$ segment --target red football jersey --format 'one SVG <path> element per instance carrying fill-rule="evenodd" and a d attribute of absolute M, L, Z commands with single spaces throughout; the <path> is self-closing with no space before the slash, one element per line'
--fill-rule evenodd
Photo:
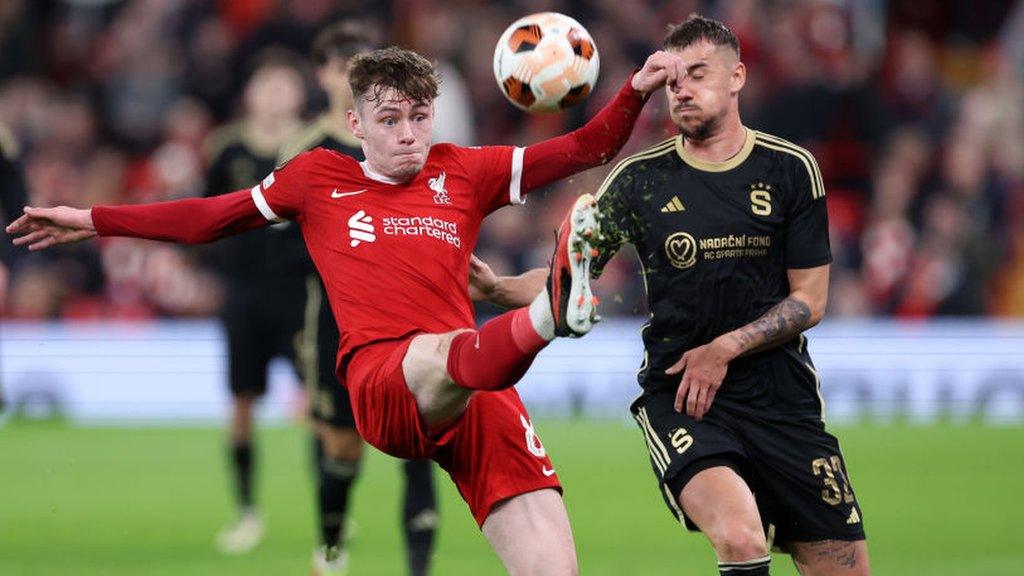
<path fill-rule="evenodd" d="M 401 337 L 416 332 L 439 333 L 476 326 L 468 290 L 468 265 L 483 217 L 506 204 L 522 203 L 521 180 L 523 149 L 505 146 L 469 148 L 446 144 L 432 145 L 424 169 L 409 183 L 396 183 L 372 172 L 365 162 L 321 148 L 301 154 L 251 189 L 253 200 L 264 217 L 271 221 L 294 220 L 299 223 L 310 254 L 324 282 L 341 335 L 339 360 L 357 347 L 375 341 Z"/>

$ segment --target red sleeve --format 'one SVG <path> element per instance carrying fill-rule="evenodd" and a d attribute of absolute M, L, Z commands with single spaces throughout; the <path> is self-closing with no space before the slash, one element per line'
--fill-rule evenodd
<path fill-rule="evenodd" d="M 209 242 L 231 235 L 268 225 L 267 221 L 257 208 L 250 190 L 242 190 L 218 196 L 139 205 L 115 206 L 95 206 L 91 212 L 94 225 L 100 236 L 125 236 L 192 244 Z"/>
<path fill-rule="evenodd" d="M 488 214 L 501 207 L 510 204 L 522 204 L 524 200 L 519 192 L 519 174 L 521 170 L 523 149 L 510 146 L 496 146 L 464 147 L 452 146 L 453 153 L 464 168 L 473 186 L 476 203 L 483 214 Z"/>
<path fill-rule="evenodd" d="M 317 151 L 308 151 L 298 155 L 275 170 L 251 189 L 252 199 L 262 215 L 270 222 L 281 222 L 285 220 L 301 220 L 304 207 L 305 194 L 309 173 Z"/>
<path fill-rule="evenodd" d="M 525 193 L 544 185 L 584 170 L 604 164 L 614 158 L 627 141 L 647 99 L 646 95 L 637 92 L 631 87 L 632 74 L 612 101 L 582 127 L 572 132 L 526 147 L 521 162 L 521 193 Z"/>
<path fill-rule="evenodd" d="M 305 197 L 304 192 L 309 169 L 314 152 L 306 152 L 271 173 L 260 183 L 250 189 L 208 198 L 182 200 L 141 205 L 121 206 L 97 206 L 92 209 L 93 223 L 100 236 L 125 236 L 192 244 L 209 242 L 287 219 L 301 220 Z"/>

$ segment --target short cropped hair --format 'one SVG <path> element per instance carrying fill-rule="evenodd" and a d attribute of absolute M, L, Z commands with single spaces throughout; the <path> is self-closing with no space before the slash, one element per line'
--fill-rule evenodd
<path fill-rule="evenodd" d="M 362 99 L 372 103 L 378 102 L 390 88 L 414 102 L 424 101 L 431 102 L 437 97 L 440 83 L 434 64 L 414 51 L 393 46 L 386 48 L 357 54 L 349 62 L 349 81 L 355 101 Z"/>
<path fill-rule="evenodd" d="M 668 33 L 663 42 L 663 49 L 682 49 L 701 41 L 705 41 L 717 46 L 729 46 L 739 58 L 740 52 L 739 41 L 733 32 L 726 26 L 722 22 L 693 13 L 682 23 L 669 27 Z"/>
<path fill-rule="evenodd" d="M 374 25 L 368 22 L 352 20 L 342 20 L 327 26 L 318 33 L 313 42 L 310 55 L 317 66 L 323 66 L 333 57 L 349 58 L 361 52 L 366 52 L 376 49 L 380 44 L 379 36 Z"/>

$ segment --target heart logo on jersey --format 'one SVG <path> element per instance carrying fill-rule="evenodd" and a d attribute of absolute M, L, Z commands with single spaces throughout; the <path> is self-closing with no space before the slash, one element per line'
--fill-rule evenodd
<path fill-rule="evenodd" d="M 677 232 L 669 237 L 666 241 L 665 246 L 666 255 L 673 266 L 680 269 L 685 269 L 693 266 L 696 262 L 697 246 L 693 237 L 689 234 L 685 232 Z"/>

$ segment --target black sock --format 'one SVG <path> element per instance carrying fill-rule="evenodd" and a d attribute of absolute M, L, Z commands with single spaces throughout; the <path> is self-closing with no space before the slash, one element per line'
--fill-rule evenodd
<path fill-rule="evenodd" d="M 428 573 L 438 518 L 434 488 L 432 464 L 430 460 L 410 460 L 402 462 L 406 478 L 406 490 L 404 502 L 403 523 L 405 534 L 409 572 L 412 576 L 424 576 Z"/>
<path fill-rule="evenodd" d="M 719 572 L 721 576 L 769 576 L 769 570 L 771 558 L 769 554 L 764 557 L 746 561 L 734 562 L 718 562 Z"/>
<path fill-rule="evenodd" d="M 359 460 L 352 461 L 331 459 L 324 455 L 317 441 L 318 449 L 316 453 L 318 460 L 317 470 L 318 484 L 318 498 L 322 544 L 329 549 L 341 545 L 346 517 L 350 490 L 358 474 L 360 464 Z"/>
<path fill-rule="evenodd" d="M 252 479 L 253 460 L 251 442 L 245 441 L 231 444 L 231 455 L 235 481 L 236 495 L 240 508 L 247 510 L 253 508 Z"/>

